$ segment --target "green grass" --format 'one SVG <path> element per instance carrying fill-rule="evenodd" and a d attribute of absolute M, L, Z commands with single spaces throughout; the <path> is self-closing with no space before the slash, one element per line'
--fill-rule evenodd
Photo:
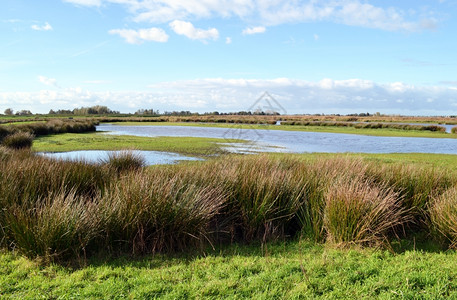
<path fill-rule="evenodd" d="M 388 251 L 368 249 L 339 249 L 303 241 L 297 242 L 247 246 L 235 245 L 221 249 L 207 251 L 205 255 L 159 255 L 133 259 L 125 256 L 112 259 L 91 259 L 86 267 L 76 269 L 60 265 L 51 264 L 46 266 L 11 253 L 0 253 L 0 295 L 2 299 L 68 299 L 156 299 L 218 299 L 222 298 L 237 299 L 405 299 L 436 299 L 457 297 L 457 283 L 456 252 L 437 253 L 409 250 L 399 254 L 392 254 Z"/>
<path fill-rule="evenodd" d="M 40 137 L 36 138 L 34 142 L 33 150 L 41 152 L 61 152 L 81 150 L 121 150 L 128 149 L 133 147 L 138 150 L 148 150 L 173 152 L 198 156 L 215 154 L 224 152 L 219 143 L 238 142 L 243 142 L 240 140 L 236 140 L 209 138 L 185 137 L 153 137 L 121 136 L 98 133 L 70 134 L 63 134 Z"/>
<path fill-rule="evenodd" d="M 279 125 L 281 126 L 274 125 L 252 124 L 214 123 L 203 123 L 181 122 L 120 122 L 114 124 L 124 126 L 182 126 L 205 127 L 231 128 L 246 129 L 271 130 L 299 131 L 312 132 L 338 133 L 349 134 L 354 134 L 374 136 L 405 137 L 442 138 L 457 138 L 457 135 L 440 132 L 432 132 L 420 130 L 381 129 L 369 129 L 365 128 L 343 127 L 321 126 Z"/>
<path fill-rule="evenodd" d="M 419 165 L 423 167 L 436 168 L 443 168 L 449 170 L 453 170 L 457 169 L 457 155 L 449 154 L 414 153 L 385 153 L 381 154 L 375 153 L 344 153 L 345 156 L 352 157 L 361 157 L 365 160 L 375 163 L 380 163 L 390 165 Z M 273 153 L 269 155 L 280 157 L 285 156 L 303 159 L 304 160 L 314 160 L 320 158 L 330 158 L 341 155 L 341 153 L 309 153 L 301 154 L 279 153 Z"/>

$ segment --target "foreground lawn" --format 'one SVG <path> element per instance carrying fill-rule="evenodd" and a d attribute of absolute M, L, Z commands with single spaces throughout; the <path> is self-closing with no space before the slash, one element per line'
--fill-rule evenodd
<path fill-rule="evenodd" d="M 37 262 L 9 253 L 0 253 L 0 298 L 5 299 L 83 299 L 87 298 L 120 299 L 150 299 L 154 298 L 173 299 L 223 298 L 290 299 L 334 299 L 338 298 L 355 299 L 434 299 L 457 296 L 457 252 L 436 253 L 412 250 L 396 255 L 384 250 L 362 249 L 339 249 L 303 241 L 263 246 L 236 246 L 225 247 L 221 250 L 211 250 L 204 255 L 159 255 L 137 259 L 125 257 L 104 260 L 93 259 L 83 268 L 74 268 L 56 265 L 43 266 Z"/>
<path fill-rule="evenodd" d="M 321 126 L 282 125 L 252 124 L 215 123 L 211 123 L 173 122 L 120 122 L 112 124 L 123 126 L 182 126 L 205 127 L 231 128 L 244 129 L 269 130 L 299 131 L 312 132 L 338 133 L 349 134 L 353 134 L 375 136 L 402 137 L 442 138 L 457 138 L 457 134 L 451 134 L 443 132 L 435 132 L 420 130 L 405 130 L 384 128 L 380 129 L 357 128 L 351 127 Z"/>
<path fill-rule="evenodd" d="M 49 152 L 61 152 L 81 150 L 120 150 L 132 148 L 139 150 L 147 150 L 173 152 L 192 155 L 209 155 L 221 153 L 225 153 L 220 144 L 221 143 L 238 142 L 236 143 L 244 142 L 239 140 L 208 138 L 186 137 L 153 137 L 121 136 L 98 133 L 92 133 L 76 134 L 68 133 L 63 134 L 39 137 L 34 140 L 33 150 L 40 152 L 44 151 Z"/>

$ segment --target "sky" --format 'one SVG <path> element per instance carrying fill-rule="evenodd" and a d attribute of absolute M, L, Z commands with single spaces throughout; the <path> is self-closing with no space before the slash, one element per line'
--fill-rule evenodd
<path fill-rule="evenodd" d="M 228 112 L 248 110 L 266 92 L 273 97 L 283 113 L 292 114 L 322 113 L 329 114 L 372 113 L 414 115 L 457 115 L 457 0 L 287 0 L 0 0 L 0 114 L 9 107 L 15 111 L 30 110 L 34 113 L 46 113 L 51 109 L 71 109 L 83 106 L 104 105 L 121 112 L 132 113 L 140 109 L 152 109 L 161 111 Z"/>

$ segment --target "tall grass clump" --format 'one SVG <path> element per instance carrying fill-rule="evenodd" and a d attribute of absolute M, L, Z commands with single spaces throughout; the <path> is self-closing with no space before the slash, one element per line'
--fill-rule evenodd
<path fill-rule="evenodd" d="M 104 168 L 84 162 L 67 162 L 54 160 L 24 152 L 16 154 L 4 164 L 0 164 L 0 204 L 9 205 L 13 203 L 21 203 L 26 202 L 33 203 L 38 200 L 47 197 L 50 193 L 55 194 L 59 192 L 64 192 L 69 193 L 74 190 L 78 195 L 93 196 L 103 190 L 110 177 L 109 172 Z"/>
<path fill-rule="evenodd" d="M 35 205 L 30 205 L 26 203 L 19 204 L 15 204 L 8 208 L 4 214 L 5 228 L 5 233 L 9 240 L 13 241 L 11 246 L 30 257 L 40 257 L 50 260 L 57 260 L 78 257 L 85 254 L 85 247 L 96 238 L 99 233 L 99 219 L 96 213 L 95 206 L 92 202 L 77 196 L 73 192 L 69 194 L 64 193 L 51 194 L 47 197 L 36 201 Z"/>
<path fill-rule="evenodd" d="M 113 184 L 99 202 L 99 210 L 98 215 L 103 223 L 104 240 L 108 248 L 113 247 L 126 250 L 136 254 L 154 253 L 158 251 L 167 251 L 184 250 L 205 244 L 209 239 L 211 232 L 210 223 L 219 212 L 227 199 L 220 189 L 212 187 L 200 187 L 194 184 L 185 184 L 179 176 L 164 176 L 160 173 L 143 173 L 135 172 Z"/>
<path fill-rule="evenodd" d="M 328 241 L 335 243 L 357 243 L 376 244 L 387 240 L 389 234 L 397 227 L 403 224 L 405 212 L 396 193 L 389 190 L 371 186 L 366 182 L 356 180 L 351 182 L 335 182 L 326 193 L 325 198 L 326 201 L 324 211 L 324 227 L 326 231 Z"/>
<path fill-rule="evenodd" d="M 303 181 L 293 177 L 293 173 L 289 171 L 281 161 L 270 160 L 267 156 L 259 156 L 240 160 L 234 164 L 236 170 L 231 193 L 232 197 L 232 206 L 236 213 L 239 211 L 241 236 L 244 241 L 260 240 L 265 241 L 281 238 L 294 234 L 297 228 L 293 228 L 292 224 L 297 217 L 297 213 L 305 200 L 305 186 Z"/>
<path fill-rule="evenodd" d="M 441 169 L 426 167 L 415 165 L 403 165 L 401 164 L 380 166 L 376 164 L 371 164 L 369 172 L 377 184 L 381 184 L 385 183 L 398 193 L 403 200 L 402 205 L 407 210 L 411 216 L 410 223 L 414 227 L 422 227 L 426 226 L 429 217 L 428 206 L 432 199 L 441 194 L 454 184 L 456 179 L 454 175 Z"/>
<path fill-rule="evenodd" d="M 125 150 L 123 151 L 117 151 L 109 152 L 107 158 L 101 160 L 101 163 L 105 165 L 109 168 L 119 173 L 121 172 L 138 170 L 146 166 L 146 161 L 144 157 L 140 152 L 136 152 L 132 150 Z"/>
<path fill-rule="evenodd" d="M 322 159 L 306 162 L 301 161 L 294 162 L 294 168 L 295 176 L 303 178 L 305 189 L 305 200 L 302 205 L 298 214 L 301 225 L 301 233 L 302 237 L 310 238 L 318 242 L 324 241 L 326 237 L 326 233 L 324 227 L 324 211 L 326 203 L 325 195 L 327 190 L 337 181 L 346 182 L 350 182 L 354 180 L 361 180 L 367 178 L 367 164 L 361 159 L 348 158 L 343 156 L 332 158 Z"/>
<path fill-rule="evenodd" d="M 2 143 L 3 139 L 7 136 L 12 134 L 12 132 L 11 128 L 3 125 L 0 125 L 0 144 Z"/>
<path fill-rule="evenodd" d="M 457 126 L 455 126 L 451 128 L 451 133 L 456 134 L 457 132 Z"/>
<path fill-rule="evenodd" d="M 437 240 L 448 244 L 450 248 L 457 248 L 457 187 L 454 186 L 441 195 L 437 197 L 431 202 L 429 211 L 430 213 L 430 223 L 431 231 Z"/>
<path fill-rule="evenodd" d="M 15 149 L 29 149 L 33 146 L 34 135 L 30 133 L 26 132 L 17 132 L 3 138 L 2 143 L 2 145 L 8 148 Z"/>
<path fill-rule="evenodd" d="M 0 145 L 0 163 L 5 162 L 11 158 L 13 154 L 11 149 L 9 149 Z"/>

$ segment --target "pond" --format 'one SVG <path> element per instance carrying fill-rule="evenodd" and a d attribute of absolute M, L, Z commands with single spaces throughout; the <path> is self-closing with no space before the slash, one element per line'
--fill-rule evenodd
<path fill-rule="evenodd" d="M 424 153 L 457 154 L 457 139 L 445 138 L 422 138 L 400 137 L 382 137 L 347 134 L 311 132 L 274 130 L 240 129 L 235 125 L 231 128 L 202 127 L 188 126 L 163 126 L 159 125 L 147 126 L 126 126 L 110 124 L 102 124 L 97 127 L 97 131 L 107 132 L 109 134 L 154 137 L 161 136 L 218 138 L 227 139 L 241 139 L 251 141 L 253 146 L 244 145 L 246 152 L 252 151 L 285 152 L 301 153 L 306 152 L 326 152 L 330 153 L 345 152 L 374 153 Z"/>
<path fill-rule="evenodd" d="M 38 154 L 53 158 L 62 160 L 81 161 L 85 161 L 93 163 L 97 163 L 108 158 L 109 154 L 115 151 L 92 150 L 88 151 L 76 151 L 56 153 L 40 153 Z M 146 165 L 165 164 L 171 164 L 176 163 L 183 160 L 201 160 L 201 159 L 193 157 L 184 156 L 179 154 L 166 152 L 152 151 L 140 151 L 136 150 L 135 152 L 141 154 L 145 159 Z"/>

